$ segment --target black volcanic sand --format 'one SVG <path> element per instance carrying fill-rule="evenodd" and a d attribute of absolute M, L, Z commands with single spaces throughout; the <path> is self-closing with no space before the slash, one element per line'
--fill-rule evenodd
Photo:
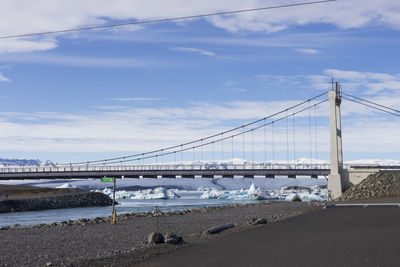
<path fill-rule="evenodd" d="M 279 223 L 262 225 L 256 228 L 234 234 L 211 242 L 207 241 L 194 246 L 176 250 L 170 253 L 161 255 L 137 264 L 128 257 L 124 258 L 120 257 L 105 263 L 108 266 L 144 266 L 148 267 L 169 266 L 211 267 L 218 266 L 246 266 L 250 267 L 275 266 L 292 266 L 311 267 L 315 266 L 334 267 L 353 267 L 400 266 L 400 230 L 399 226 L 400 218 L 400 212 L 398 207 L 380 206 L 382 207 L 342 207 L 332 208 L 291 218 Z M 92 265 L 103 266 L 103 262 L 97 262 Z"/>
<path fill-rule="evenodd" d="M 294 216 L 322 209 L 323 203 L 282 202 L 274 203 L 261 202 L 256 204 L 243 205 L 215 208 L 204 208 L 194 212 L 179 212 L 158 217 L 160 232 L 173 232 L 183 237 L 184 243 L 180 245 L 159 245 L 147 246 L 146 239 L 148 234 L 157 230 L 157 219 L 150 214 L 146 216 L 132 217 L 119 220 L 116 225 L 112 225 L 109 221 L 97 223 L 90 223 L 85 225 L 75 224 L 52 226 L 46 226 L 35 228 L 13 228 L 6 230 L 0 230 L 0 266 L 58 266 L 62 265 L 71 266 L 106 266 L 110 265 L 119 266 L 112 262 L 122 259 L 129 259 L 129 265 L 135 262 L 140 262 L 158 254 L 173 251 L 178 248 L 191 247 L 200 242 L 210 242 L 237 232 L 241 232 L 255 227 L 247 224 L 254 217 L 263 217 L 268 219 L 269 224 Z M 203 234 L 208 228 L 228 223 L 236 223 L 236 227 L 215 235 Z"/>

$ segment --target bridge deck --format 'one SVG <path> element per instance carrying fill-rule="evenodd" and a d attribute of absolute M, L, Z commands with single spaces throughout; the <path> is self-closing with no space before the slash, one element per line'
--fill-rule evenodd
<path fill-rule="evenodd" d="M 257 176 L 274 178 L 276 176 L 287 176 L 293 178 L 300 176 L 310 176 L 316 178 L 319 176 L 325 176 L 329 174 L 330 170 L 329 165 L 285 165 L 281 164 L 277 165 L 253 164 L 231 165 L 224 165 L 146 165 L 124 166 L 92 166 L 62 167 L 58 166 L 38 167 L 32 166 L 13 168 L 4 168 L 0 169 L 0 180 L 21 179 L 65 179 L 78 178 L 82 179 L 91 178 L 100 178 L 105 176 L 131 178 L 173 178 L 182 177 L 190 178 L 199 177 L 208 178 L 221 177 L 232 178 L 235 176 L 241 176 L 250 178 Z"/>
<path fill-rule="evenodd" d="M 243 164 L 233 165 L 225 164 L 173 165 L 127 165 L 109 166 L 105 165 L 95 166 L 91 165 L 69 166 L 30 166 L 8 167 L 0 168 L 0 180 L 23 179 L 75 179 L 100 178 L 105 176 L 131 178 L 172 178 L 183 177 L 190 178 L 199 177 L 208 178 L 221 177 L 232 178 L 236 176 L 241 176 L 251 178 L 255 176 L 268 177 L 274 178 L 276 176 L 287 176 L 291 178 L 295 178 L 299 176 L 309 176 L 316 178 L 319 176 L 327 176 L 330 172 L 330 164 Z M 400 169 L 400 166 L 355 165 L 345 165 L 344 169 L 367 169 L 371 168 L 378 169 Z"/>

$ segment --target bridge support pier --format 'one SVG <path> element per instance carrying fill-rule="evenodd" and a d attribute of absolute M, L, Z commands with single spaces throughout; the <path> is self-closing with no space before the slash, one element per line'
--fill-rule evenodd
<path fill-rule="evenodd" d="M 343 162 L 342 142 L 341 127 L 341 115 L 340 108 L 341 100 L 340 85 L 336 82 L 336 90 L 329 91 L 330 111 L 330 150 L 331 170 L 330 174 L 328 178 L 328 200 L 332 200 L 337 198 L 341 196 L 342 192 L 342 184 Z"/>

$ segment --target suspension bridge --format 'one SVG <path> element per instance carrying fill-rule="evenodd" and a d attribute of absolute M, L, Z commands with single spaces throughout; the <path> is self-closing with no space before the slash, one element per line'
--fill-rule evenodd
<path fill-rule="evenodd" d="M 341 122 L 341 105 L 343 99 L 382 112 L 395 116 L 400 118 L 400 111 L 389 107 L 342 92 L 340 84 L 336 83 L 332 90 L 324 92 L 316 96 L 265 117 L 203 138 L 156 150 L 130 155 L 99 160 L 76 162 L 46 166 L 4 166 L 0 168 L 0 180 L 23 179 L 66 179 L 99 178 L 107 176 L 126 178 L 214 178 L 218 177 L 231 178 L 239 176 L 247 178 L 261 177 L 272 178 L 279 176 L 286 176 L 290 178 L 305 176 L 316 178 L 325 176 L 328 180 L 328 189 L 330 197 L 335 198 L 342 194 L 342 189 L 358 183 L 369 175 L 383 169 L 400 169 L 400 166 L 358 165 L 343 165 L 342 133 Z M 329 107 L 330 151 L 330 164 L 320 164 L 318 160 L 319 148 L 319 141 L 317 113 L 321 111 L 323 105 L 329 103 Z M 310 162 L 304 163 L 298 163 L 297 158 L 308 149 Z M 234 158 L 242 158 L 238 163 Z M 305 139 L 308 144 L 304 145 Z"/>

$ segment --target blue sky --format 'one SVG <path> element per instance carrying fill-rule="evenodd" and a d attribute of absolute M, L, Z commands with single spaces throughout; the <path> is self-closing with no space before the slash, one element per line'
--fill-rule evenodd
<path fill-rule="evenodd" d="M 146 151 L 195 139 L 265 116 L 329 89 L 331 76 L 343 84 L 343 89 L 349 93 L 395 107 L 400 105 L 400 34 L 400 8 L 395 0 L 342 1 L 331 3 L 201 19 L 129 27 L 36 37 L 0 40 L 0 137 L 1 157 L 12 157 L 48 159 L 59 162 L 95 159 Z M 301 1 L 217 1 L 171 1 L 167 4 L 163 1 L 115 1 L 114 8 L 108 8 L 106 1 L 42 1 L 4 1 L 0 6 L 2 21 L 0 36 L 139 20 L 188 15 L 273 5 L 279 3 L 296 3 Z M 398 135 L 400 131 L 398 118 L 388 116 L 345 102 L 343 106 L 344 147 L 346 160 L 370 158 L 400 159 Z M 327 108 L 318 109 L 318 152 L 320 159 L 328 159 Z M 308 126 L 300 120 L 298 126 L 298 157 L 308 157 L 306 132 Z M 262 160 L 261 147 L 256 159 Z M 285 145 L 283 140 L 281 153 L 283 158 Z M 375 127 L 368 127 L 373 120 Z"/>

